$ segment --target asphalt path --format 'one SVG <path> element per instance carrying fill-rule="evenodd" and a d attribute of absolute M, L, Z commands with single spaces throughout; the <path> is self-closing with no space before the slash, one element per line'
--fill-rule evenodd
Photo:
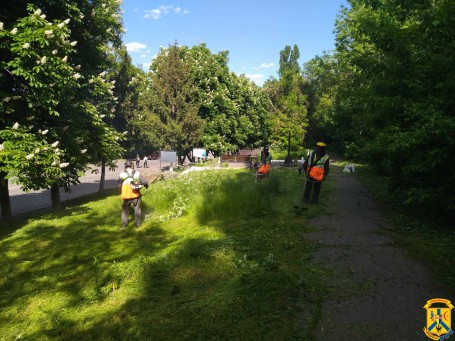
<path fill-rule="evenodd" d="M 19 185 L 10 184 L 9 189 L 10 199 L 12 211 L 12 215 L 15 216 L 28 212 L 50 208 L 51 204 L 50 189 L 26 192 L 22 191 Z M 88 170 L 85 175 L 80 178 L 81 183 L 76 186 L 72 186 L 70 193 L 65 192 L 62 187 L 60 190 L 60 196 L 62 202 L 98 192 L 99 188 L 101 173 L 93 174 Z M 120 172 L 123 171 L 123 166 L 124 160 L 119 160 L 117 163 L 118 168 L 113 172 L 106 168 L 105 185 L 105 189 L 115 188 L 117 185 L 117 180 Z M 148 160 L 148 167 L 159 169 L 160 165 L 159 160 Z M 100 171 L 100 167 L 92 166 L 92 169 L 97 169 Z M 139 171 L 142 169 L 143 161 L 141 161 Z"/>

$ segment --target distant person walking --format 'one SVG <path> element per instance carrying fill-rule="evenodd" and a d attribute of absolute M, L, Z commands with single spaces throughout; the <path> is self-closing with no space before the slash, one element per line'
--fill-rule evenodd
<path fill-rule="evenodd" d="M 136 156 L 136 168 L 139 168 L 140 166 L 140 161 L 141 159 L 138 153 Z"/>
<path fill-rule="evenodd" d="M 323 182 L 326 178 L 329 172 L 329 155 L 326 154 L 325 150 L 326 144 L 323 142 L 318 142 L 314 151 L 307 156 L 299 170 L 300 172 L 305 169 L 306 175 L 306 179 L 303 197 L 304 204 L 305 203 L 317 204 L 320 191 Z M 310 193 L 314 186 L 313 194 L 310 201 Z"/>
<path fill-rule="evenodd" d="M 148 188 L 148 182 L 143 179 L 138 171 L 133 170 L 133 161 L 125 161 L 125 171 L 120 173 L 117 183 L 119 191 L 123 200 L 121 218 L 121 228 L 125 228 L 128 224 L 128 215 L 131 204 L 133 205 L 135 216 L 136 227 L 140 227 L 142 224 L 141 199 L 141 195 L 140 190 L 143 186 Z"/>
<path fill-rule="evenodd" d="M 143 167 L 146 168 L 148 168 L 147 161 L 148 163 L 148 156 L 147 155 L 143 157 L 145 158 L 143 159 L 144 163 Z"/>

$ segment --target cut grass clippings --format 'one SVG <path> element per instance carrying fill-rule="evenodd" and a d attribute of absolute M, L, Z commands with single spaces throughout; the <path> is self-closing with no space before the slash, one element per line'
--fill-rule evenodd
<path fill-rule="evenodd" d="M 204 340 L 236 339 L 241 340 L 273 340 L 308 339 L 319 317 L 320 303 L 326 289 L 324 285 L 328 270 L 310 262 L 315 246 L 305 240 L 304 233 L 308 231 L 307 218 L 325 212 L 322 206 L 311 206 L 301 214 L 296 214 L 291 207 L 300 200 L 303 185 L 294 169 L 276 168 L 267 180 L 256 182 L 247 170 L 227 170 L 195 172 L 178 178 L 153 184 L 143 198 L 144 223 L 140 229 L 134 229 L 134 222 L 126 229 L 119 229 L 121 199 L 115 195 L 68 208 L 58 215 L 47 214 L 14 222 L 18 230 L 0 239 L 0 340 L 167 340 L 189 339 Z M 321 194 L 323 200 L 328 194 L 327 186 Z"/>

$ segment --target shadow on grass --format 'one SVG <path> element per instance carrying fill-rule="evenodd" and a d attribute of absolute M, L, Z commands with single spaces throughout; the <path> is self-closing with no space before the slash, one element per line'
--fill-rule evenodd
<path fill-rule="evenodd" d="M 119 229 L 121 201 L 116 198 L 106 198 L 97 206 L 81 204 L 67 209 L 60 217 L 50 215 L 28 220 L 22 232 L 0 241 L 0 266 L 6 270 L 0 280 L 0 303 L 2 307 L 0 329 L 24 320 L 34 320 L 40 327 L 25 334 L 28 339 L 53 338 L 62 340 L 125 339 L 143 340 L 198 339 L 305 339 L 317 320 L 323 270 L 308 265 L 314 247 L 305 241 L 302 233 L 306 231 L 305 216 L 296 215 L 291 208 L 299 196 L 301 183 L 293 172 L 277 171 L 266 180 L 256 184 L 248 172 L 237 172 L 217 185 L 217 192 L 205 191 L 195 213 L 198 228 L 178 226 L 189 221 L 184 217 L 163 224 L 152 219 L 145 221 L 141 229 Z M 154 215 L 147 199 L 143 201 L 144 215 Z M 8 328 L 7 338 L 18 337 Z"/>

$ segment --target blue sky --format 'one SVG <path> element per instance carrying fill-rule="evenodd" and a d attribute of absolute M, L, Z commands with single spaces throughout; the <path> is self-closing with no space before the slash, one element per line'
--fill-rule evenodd
<path fill-rule="evenodd" d="M 245 75 L 260 85 L 272 75 L 276 78 L 279 65 L 279 53 L 287 45 L 298 45 L 300 52 L 299 62 L 301 65 L 315 56 L 334 49 L 334 23 L 341 5 L 347 5 L 345 0 L 194 0 L 172 0 L 168 2 L 149 0 L 124 0 L 122 7 L 124 11 L 123 18 L 126 31 L 123 38 L 134 64 L 146 68 L 162 46 L 167 46 L 177 41 L 179 45 L 194 46 L 204 42 L 213 53 L 229 50 L 229 68 L 236 73 Z"/>

